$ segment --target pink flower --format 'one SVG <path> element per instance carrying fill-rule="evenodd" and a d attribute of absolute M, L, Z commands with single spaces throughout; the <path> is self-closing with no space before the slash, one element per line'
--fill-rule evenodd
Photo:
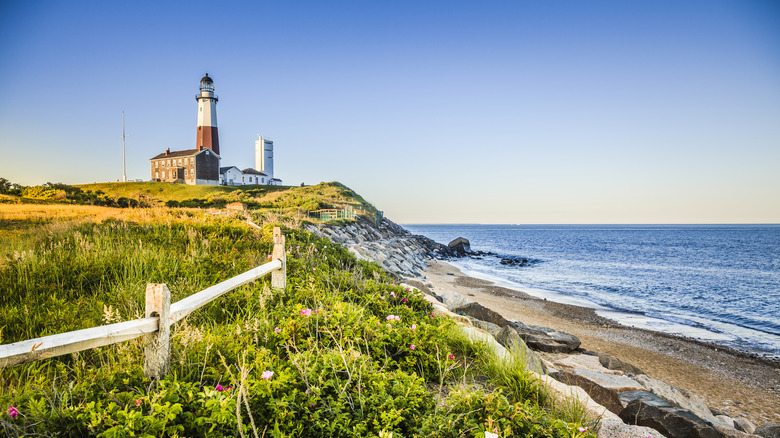
<path fill-rule="evenodd" d="M 281 332 L 281 329 L 277 327 L 274 330 L 274 332 L 278 334 L 279 333 Z"/>
<path fill-rule="evenodd" d="M 221 384 L 217 384 L 215 388 L 217 392 L 218 391 L 220 392 L 224 391 L 224 389 Z"/>
<path fill-rule="evenodd" d="M 321 311 L 318 310 L 313 310 L 312 313 L 317 314 Z"/>
<path fill-rule="evenodd" d="M 390 295 L 392 297 L 396 297 L 396 296 L 395 292 L 391 292 Z"/>
<path fill-rule="evenodd" d="M 296 249 L 300 249 L 300 246 L 296 246 Z"/>
<path fill-rule="evenodd" d="M 417 327 L 414 323 L 411 327 L 411 330 L 416 330 Z"/>
<path fill-rule="evenodd" d="M 413 344 L 411 344 L 410 347 L 411 350 L 413 350 L 417 347 Z"/>
<path fill-rule="evenodd" d="M 405 287 L 404 290 L 408 292 L 410 289 L 407 287 Z"/>
<path fill-rule="evenodd" d="M 403 302 L 408 302 L 408 299 L 406 298 L 404 298 L 400 301 Z"/>
<path fill-rule="evenodd" d="M 316 268 L 313 268 L 313 271 L 316 271 Z"/>
<path fill-rule="evenodd" d="M 300 314 L 307 317 L 311 315 L 312 311 L 312 309 L 308 308 L 306 309 L 302 309 L 300 312 Z"/>
<path fill-rule="evenodd" d="M 455 358 L 453 354 L 449 354 L 448 357 L 449 360 L 454 360 L 454 358 Z"/>
<path fill-rule="evenodd" d="M 224 389 L 228 391 L 233 389 L 232 386 L 228 386 L 228 387 Z"/>
<path fill-rule="evenodd" d="M 269 380 L 273 377 L 274 373 L 274 372 L 267 370 L 263 372 L 261 376 L 263 380 Z"/>
<path fill-rule="evenodd" d="M 380 296 L 381 301 L 382 300 L 385 300 L 385 297 L 384 296 Z"/>
<path fill-rule="evenodd" d="M 19 413 L 18 412 L 17 408 L 12 405 L 9 405 L 8 410 L 8 415 L 12 418 L 17 418 Z"/>
<path fill-rule="evenodd" d="M 142 401 L 141 399 L 136 399 L 135 402 L 135 406 L 138 407 L 141 405 Z"/>
<path fill-rule="evenodd" d="M 578 427 L 578 431 L 581 433 L 583 433 L 587 431 L 589 429 L 586 427 Z"/>
<path fill-rule="evenodd" d="M 268 255 L 267 258 L 270 259 L 272 258 L 272 255 Z"/>
<path fill-rule="evenodd" d="M 314 252 L 318 252 L 318 249 L 316 248 L 314 248 Z"/>
<path fill-rule="evenodd" d="M 434 314 L 433 313 L 429 315 L 431 316 L 429 317 L 434 318 Z"/>

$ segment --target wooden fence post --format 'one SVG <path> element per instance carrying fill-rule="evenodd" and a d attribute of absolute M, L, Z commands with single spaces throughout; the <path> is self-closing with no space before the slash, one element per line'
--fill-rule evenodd
<path fill-rule="evenodd" d="M 146 302 L 145 317 L 151 317 L 155 316 L 159 318 L 159 327 L 157 331 L 151 334 L 147 335 L 144 350 L 144 369 L 146 377 L 153 379 L 161 379 L 167 372 L 169 364 L 170 354 L 170 292 L 165 284 L 154 284 L 148 283 L 146 289 Z"/>
<path fill-rule="evenodd" d="M 286 286 L 286 260 L 285 241 L 285 237 L 281 232 L 280 227 L 274 227 L 273 233 L 274 243 L 272 258 L 275 260 L 280 260 L 282 267 L 278 270 L 271 272 L 271 287 L 274 288 L 284 289 Z"/>

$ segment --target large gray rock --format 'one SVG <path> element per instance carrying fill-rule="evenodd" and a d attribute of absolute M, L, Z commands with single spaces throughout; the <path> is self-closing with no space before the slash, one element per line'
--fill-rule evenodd
<path fill-rule="evenodd" d="M 474 326 L 481 329 L 486 331 L 495 337 L 501 332 L 502 328 L 495 324 L 474 318 L 469 318 Z"/>
<path fill-rule="evenodd" d="M 470 243 L 468 240 L 462 237 L 458 237 L 450 242 L 448 246 L 451 251 L 458 255 L 463 255 L 467 254 L 471 252 Z"/>
<path fill-rule="evenodd" d="M 655 394 L 681 407 L 691 410 L 699 417 L 717 426 L 734 428 L 733 426 L 722 420 L 715 417 L 702 398 L 685 390 L 670 385 L 666 383 L 652 378 L 643 374 L 635 375 L 634 379 Z"/>
<path fill-rule="evenodd" d="M 780 424 L 771 423 L 767 423 L 757 427 L 754 432 L 754 434 L 764 438 L 780 438 Z"/>
<path fill-rule="evenodd" d="M 597 438 L 666 438 L 664 435 L 654 429 L 648 427 L 633 425 L 629 425 L 617 420 L 610 419 L 600 420 L 597 430 Z"/>
<path fill-rule="evenodd" d="M 526 365 L 526 369 L 540 374 L 546 374 L 547 370 L 539 356 L 528 347 L 513 328 L 506 326 L 501 329 L 495 336 L 496 340 L 510 351 L 519 355 L 521 359 Z"/>
<path fill-rule="evenodd" d="M 544 327 L 527 326 L 520 323 L 514 323 L 518 333 L 528 346 L 535 350 L 553 353 L 569 353 L 577 349 L 580 345 L 580 341 L 576 336 Z"/>
<path fill-rule="evenodd" d="M 570 385 L 575 385 L 585 390 L 588 395 L 597 403 L 605 407 L 612 412 L 619 415 L 622 411 L 624 407 L 619 398 L 618 392 L 614 390 L 604 387 L 593 381 L 582 376 L 569 371 L 563 371 L 551 372 L 550 376 L 563 383 Z"/>
<path fill-rule="evenodd" d="M 743 418 L 734 418 L 735 428 L 738 430 L 745 432 L 749 434 L 755 434 L 756 427 L 750 420 Z"/>
<path fill-rule="evenodd" d="M 506 326 L 510 324 L 503 316 L 496 312 L 479 304 L 479 303 L 472 302 L 470 303 L 459 307 L 453 310 L 454 312 L 472 317 L 477 319 L 495 324 L 501 327 Z"/>
<path fill-rule="evenodd" d="M 600 363 L 606 368 L 612 370 L 621 371 L 624 373 L 632 375 L 644 374 L 639 368 L 616 357 L 602 352 L 591 352 L 589 351 L 584 354 L 594 355 L 598 357 Z"/>
<path fill-rule="evenodd" d="M 442 303 L 450 310 L 453 310 L 463 306 L 467 305 L 472 302 L 463 295 L 453 291 L 444 291 L 437 294 L 438 298 L 441 298 Z"/>
<path fill-rule="evenodd" d="M 670 406 L 657 406 L 658 403 L 650 403 L 639 398 L 629 402 L 619 416 L 627 423 L 654 428 L 669 438 L 727 438 L 725 434 L 717 429 L 710 423 L 696 416 L 692 411 L 666 402 Z"/>

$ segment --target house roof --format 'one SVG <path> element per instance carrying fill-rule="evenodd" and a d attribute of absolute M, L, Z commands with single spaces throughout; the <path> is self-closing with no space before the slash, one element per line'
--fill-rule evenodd
<path fill-rule="evenodd" d="M 234 168 L 238 171 L 241 172 L 236 166 L 228 166 L 226 167 L 220 167 L 219 170 L 220 173 L 224 173 L 228 171 L 229 169 Z"/>
<path fill-rule="evenodd" d="M 207 150 L 219 157 L 219 155 L 210 148 L 206 148 L 200 149 L 196 148 L 192 149 L 177 151 L 167 151 L 157 155 L 149 160 L 163 159 L 172 158 L 187 157 L 196 155 Z"/>
<path fill-rule="evenodd" d="M 267 174 L 263 173 L 252 168 L 242 169 L 242 173 L 247 174 L 258 175 L 263 176 L 267 176 Z"/>

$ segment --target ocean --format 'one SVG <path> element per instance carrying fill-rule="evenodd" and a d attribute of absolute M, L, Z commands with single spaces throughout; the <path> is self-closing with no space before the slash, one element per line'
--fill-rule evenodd
<path fill-rule="evenodd" d="M 470 240 L 472 250 L 497 254 L 478 258 L 467 257 L 451 262 L 467 274 L 551 300 L 594 308 L 598 314 L 626 325 L 690 337 L 769 357 L 780 358 L 780 225 L 403 225 L 407 230 L 446 244 L 458 236 Z M 501 265 L 501 258 L 528 259 L 526 266 Z"/>

